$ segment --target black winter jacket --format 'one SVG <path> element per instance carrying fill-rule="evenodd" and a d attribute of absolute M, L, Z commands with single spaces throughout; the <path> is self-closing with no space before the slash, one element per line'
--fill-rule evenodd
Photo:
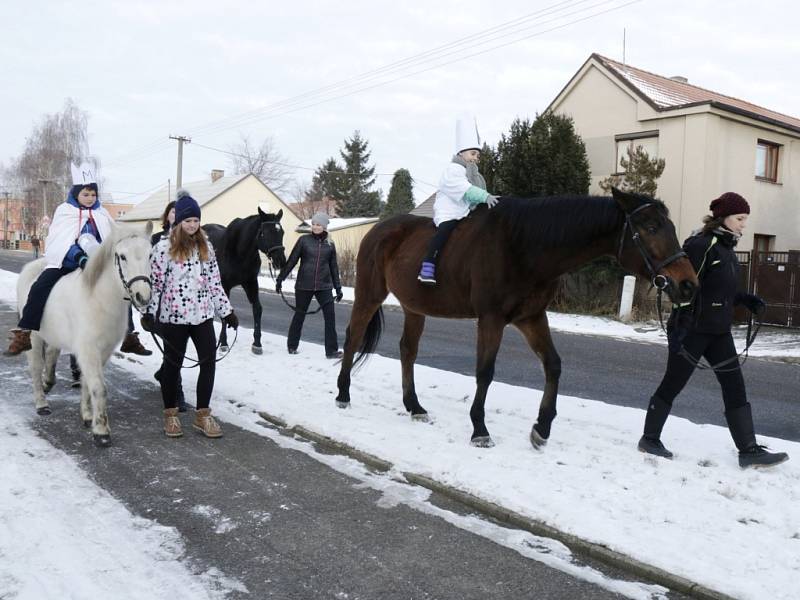
<path fill-rule="evenodd" d="M 690 317 L 681 319 L 690 329 L 699 333 L 722 334 L 730 331 L 733 321 L 734 306 L 739 303 L 741 294 L 737 293 L 739 268 L 739 264 L 734 251 L 736 240 L 732 233 L 717 231 L 695 235 L 685 241 L 683 247 L 698 275 L 700 288 L 691 305 L 678 309 L 672 318 Z"/>
<path fill-rule="evenodd" d="M 299 260 L 300 265 L 295 285 L 295 289 L 310 291 L 326 290 L 334 288 L 338 290 L 341 286 L 335 246 L 328 238 L 327 231 L 319 236 L 308 234 L 300 237 L 291 252 L 286 265 L 279 275 L 281 282 L 289 275 Z"/>

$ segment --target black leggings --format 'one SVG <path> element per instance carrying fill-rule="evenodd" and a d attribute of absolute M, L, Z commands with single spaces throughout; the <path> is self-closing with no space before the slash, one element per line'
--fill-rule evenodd
<path fill-rule="evenodd" d="M 174 408 L 177 404 L 177 391 L 180 384 L 180 370 L 186 350 L 188 339 L 191 338 L 196 349 L 200 363 L 197 385 L 197 409 L 208 408 L 214 384 L 216 361 L 216 340 L 213 324 L 213 319 L 209 319 L 197 325 L 191 325 L 160 323 L 158 332 L 164 340 L 164 359 L 161 369 L 160 379 L 164 408 Z"/>
<path fill-rule="evenodd" d="M 322 309 L 324 319 L 325 341 L 325 349 L 326 355 L 330 355 L 338 351 L 338 338 L 335 326 L 335 313 L 332 290 L 319 290 L 313 291 L 295 289 L 295 296 L 296 309 L 289 330 L 287 338 L 287 347 L 290 351 L 298 348 L 303 325 L 310 302 L 315 296 Z"/>
<path fill-rule="evenodd" d="M 44 309 L 49 296 L 53 288 L 60 278 L 74 270 L 63 267 L 59 268 L 47 268 L 41 273 L 30 289 L 18 326 L 23 329 L 39 331 Z"/>
<path fill-rule="evenodd" d="M 427 254 L 423 260 L 431 263 L 436 264 L 439 256 L 449 237 L 459 223 L 459 219 L 442 222 L 436 229 L 435 233 L 429 244 L 428 250 Z"/>
<path fill-rule="evenodd" d="M 733 357 L 737 354 L 731 333 L 719 334 L 707 334 L 692 332 L 683 340 L 684 349 L 698 361 L 702 355 L 712 366 Z M 695 365 L 679 354 L 670 352 L 665 375 L 655 394 L 670 406 L 685 386 L 695 369 Z M 722 366 L 715 374 L 721 386 L 724 404 L 727 411 L 744 406 L 747 402 L 746 391 L 742 372 L 737 359 Z"/>

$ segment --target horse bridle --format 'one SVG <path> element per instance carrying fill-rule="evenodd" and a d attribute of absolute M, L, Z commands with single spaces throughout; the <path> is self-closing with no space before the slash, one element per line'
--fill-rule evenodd
<path fill-rule="evenodd" d="M 140 307 L 137 302 L 134 301 L 134 295 L 131 289 L 131 286 L 138 281 L 144 281 L 152 290 L 152 282 L 150 277 L 141 275 L 132 278 L 128 280 L 126 280 L 121 267 L 121 262 L 119 254 L 115 251 L 114 255 L 115 257 L 115 262 L 120 280 L 131 304 L 133 306 L 141 313 L 146 306 Z"/>
<path fill-rule="evenodd" d="M 668 265 L 682 258 L 688 257 L 682 249 L 678 252 L 668 257 L 659 263 L 655 263 L 650 255 L 632 221 L 633 216 L 643 210 L 652 207 L 656 206 L 652 203 L 647 203 L 638 207 L 630 213 L 625 212 L 625 224 L 622 230 L 617 255 L 617 261 L 621 263 L 622 254 L 626 237 L 626 230 L 630 229 L 631 235 L 631 239 L 639 252 L 647 268 L 653 286 L 660 291 L 665 289 L 669 283 L 669 278 L 660 272 Z"/>

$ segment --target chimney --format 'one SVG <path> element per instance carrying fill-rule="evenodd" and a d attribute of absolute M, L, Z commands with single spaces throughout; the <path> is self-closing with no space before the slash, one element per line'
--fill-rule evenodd
<path fill-rule="evenodd" d="M 215 182 L 221 178 L 224 177 L 225 172 L 221 169 L 212 169 L 211 174 L 211 179 L 212 183 Z"/>
<path fill-rule="evenodd" d="M 678 75 L 673 76 L 669 77 L 670 80 L 681 83 L 688 84 L 688 78 Z"/>

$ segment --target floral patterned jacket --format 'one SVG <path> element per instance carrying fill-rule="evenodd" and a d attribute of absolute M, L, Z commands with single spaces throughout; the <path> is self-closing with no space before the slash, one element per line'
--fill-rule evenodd
<path fill-rule="evenodd" d="M 169 253 L 170 241 L 167 237 L 154 246 L 151 253 L 151 266 L 152 296 L 147 312 L 153 314 L 158 322 L 164 323 L 196 325 L 214 317 L 215 313 L 222 318 L 234 311 L 222 287 L 218 264 L 212 246 L 209 242 L 209 258 L 203 263 L 196 248 L 188 260 L 181 262 L 172 261 Z"/>

